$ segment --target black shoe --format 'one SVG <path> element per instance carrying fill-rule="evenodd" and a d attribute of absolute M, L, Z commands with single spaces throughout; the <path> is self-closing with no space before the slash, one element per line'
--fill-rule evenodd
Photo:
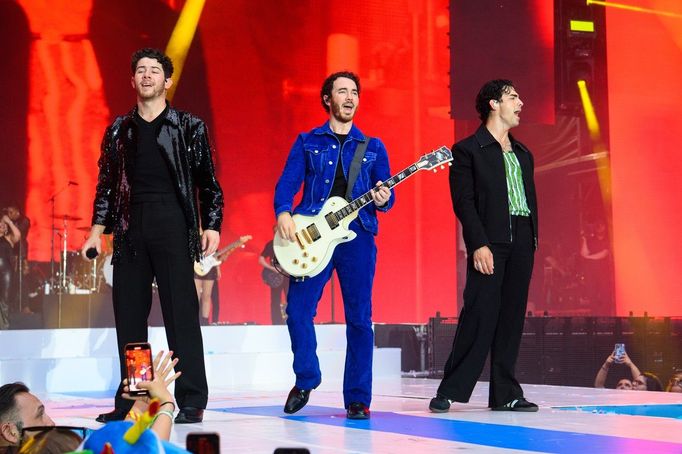
<path fill-rule="evenodd" d="M 302 390 L 294 386 L 291 390 L 287 398 L 284 408 L 284 412 L 288 414 L 292 414 L 297 412 L 305 406 L 308 402 L 311 390 Z"/>
<path fill-rule="evenodd" d="M 370 412 L 369 408 L 365 405 L 361 403 L 357 402 L 352 402 L 349 406 L 347 410 L 347 419 L 370 419 Z"/>
<path fill-rule="evenodd" d="M 437 394 L 436 397 L 432 398 L 429 405 L 429 411 L 436 413 L 444 413 L 449 411 L 451 404 L 450 400 L 441 394 Z"/>
<path fill-rule="evenodd" d="M 204 409 L 192 407 L 185 407 L 181 408 L 178 414 L 175 418 L 175 423 L 180 424 L 184 424 L 199 423 L 203 421 Z"/>
<path fill-rule="evenodd" d="M 538 406 L 534 403 L 527 401 L 524 397 L 520 397 L 511 401 L 504 405 L 492 408 L 493 411 L 508 411 L 531 412 L 538 412 Z"/>
<path fill-rule="evenodd" d="M 96 421 L 102 423 L 108 423 L 108 422 L 124 420 L 129 412 L 129 409 L 119 408 L 115 408 L 113 411 L 106 413 L 101 414 L 97 416 Z"/>

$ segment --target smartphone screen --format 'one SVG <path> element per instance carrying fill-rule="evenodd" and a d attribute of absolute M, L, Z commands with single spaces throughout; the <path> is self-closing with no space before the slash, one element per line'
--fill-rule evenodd
<path fill-rule="evenodd" d="M 220 442 L 218 433 L 188 433 L 186 439 L 186 449 L 194 454 L 220 454 Z"/>
<path fill-rule="evenodd" d="M 614 355 L 615 357 L 617 362 L 619 362 L 623 361 L 625 354 L 625 344 L 621 343 L 616 343 L 614 347 Z"/>
<path fill-rule="evenodd" d="M 154 374 L 152 358 L 151 347 L 149 343 L 133 343 L 125 345 L 125 352 L 127 372 L 127 376 L 130 395 L 147 395 L 148 391 L 137 388 L 137 384 L 141 381 L 149 381 L 154 378 Z"/>

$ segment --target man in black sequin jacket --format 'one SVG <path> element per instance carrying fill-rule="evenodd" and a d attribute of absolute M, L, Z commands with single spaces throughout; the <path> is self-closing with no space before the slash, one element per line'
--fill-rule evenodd
<path fill-rule="evenodd" d="M 147 341 L 147 321 L 152 301 L 152 283 L 156 279 L 169 347 L 181 361 L 175 368 L 182 373 L 176 384 L 175 395 L 180 411 L 175 420 L 179 423 L 201 422 L 208 397 L 198 303 L 193 278 L 193 261 L 215 252 L 219 243 L 223 204 L 223 194 L 215 175 L 207 129 L 203 121 L 194 115 L 173 109 L 166 100 L 166 94 L 172 83 L 172 61 L 158 49 L 142 49 L 133 54 L 131 84 L 137 95 L 137 105 L 128 114 L 118 117 L 107 129 L 103 138 L 91 231 L 82 248 L 83 256 L 92 247 L 101 252 L 101 233 L 114 233 L 113 301 L 122 379 L 127 375 L 125 348 L 126 343 Z M 121 396 L 126 389 L 121 384 L 116 394 L 114 411 L 98 416 L 100 422 L 123 419 L 132 404 Z"/>

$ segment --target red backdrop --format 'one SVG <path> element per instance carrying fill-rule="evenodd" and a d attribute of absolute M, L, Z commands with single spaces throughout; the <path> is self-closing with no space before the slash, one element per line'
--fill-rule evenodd
<path fill-rule="evenodd" d="M 617 306 L 620 315 L 633 311 L 640 316 L 645 310 L 651 315 L 679 315 L 682 280 L 679 276 L 682 248 L 677 230 L 682 223 L 682 162 L 676 141 L 682 132 L 682 117 L 679 113 L 682 102 L 682 91 L 679 87 L 682 70 L 682 19 L 614 9 L 607 11 L 607 38 L 609 62 L 609 90 L 611 133 L 611 155 L 613 195 L 614 250 Z M 682 14 L 682 6 L 678 0 L 639 0 L 637 6 Z"/>
<path fill-rule="evenodd" d="M 273 188 L 296 134 L 322 123 L 326 116 L 319 103 L 319 85 L 328 72 L 345 67 L 359 72 L 364 84 L 357 124 L 368 134 L 384 139 L 395 172 L 428 150 L 453 143 L 453 126 L 449 116 L 448 2 L 444 0 L 357 0 L 297 1 L 238 0 L 227 2 L 207 1 L 174 102 L 178 107 L 198 113 L 210 122 L 220 177 L 226 196 L 223 245 L 246 233 L 255 238 L 224 264 L 221 291 L 221 321 L 269 323 L 269 292 L 259 279 L 258 253 L 271 236 Z M 31 35 L 15 20 L 3 28 L 5 34 L 28 36 L 26 65 L 9 65 L 8 73 L 17 81 L 29 79 L 25 108 L 19 103 L 3 104 L 4 115 L 28 140 L 25 151 L 2 149 L 5 164 L 21 163 L 16 154 L 26 155 L 26 211 L 33 221 L 30 259 L 49 260 L 50 217 L 47 199 L 71 180 L 79 182 L 57 198 L 56 212 L 86 218 L 69 226 L 69 249 L 78 249 L 83 235 L 72 227 L 88 225 L 96 175 L 95 168 L 102 131 L 111 118 L 133 105 L 134 95 L 128 84 L 128 55 L 142 44 L 165 48 L 182 1 L 146 1 L 147 8 L 137 8 L 140 2 L 54 1 L 23 0 L 16 2 L 23 10 Z M 682 67 L 680 19 L 610 9 L 607 16 L 613 180 L 614 248 L 618 312 L 649 310 L 650 314 L 679 313 L 677 301 L 682 285 L 676 277 L 679 248 L 675 229 L 680 223 L 680 160 L 673 139 L 682 132 L 682 120 L 676 113 L 682 103 L 678 80 Z M 456 314 L 455 225 L 444 172 L 436 175 L 421 174 L 397 188 L 397 204 L 391 212 L 380 217 L 378 270 L 374 290 L 374 320 L 380 322 L 424 322 L 438 310 L 447 316 Z M 643 0 L 644 6 L 682 13 L 676 0 Z M 540 36 L 550 36 L 551 9 L 538 9 Z M 318 310 L 318 322 L 331 320 L 329 291 Z M 336 39 L 350 44 L 351 52 L 340 52 Z M 334 319 L 343 321 L 340 294 Z M 147 9 L 165 13 L 147 14 Z"/>

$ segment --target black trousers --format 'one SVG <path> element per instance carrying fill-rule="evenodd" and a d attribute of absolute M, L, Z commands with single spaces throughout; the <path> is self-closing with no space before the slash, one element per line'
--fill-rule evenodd
<path fill-rule="evenodd" d="M 508 244 L 494 244 L 490 246 L 494 260 L 494 274 L 485 275 L 473 269 L 473 259 L 470 254 L 467 263 L 467 279 L 464 294 L 464 306 L 461 312 L 452 350 L 445 365 L 444 376 L 437 393 L 455 401 L 468 402 L 478 379 L 484 367 L 487 354 L 491 353 L 491 370 L 489 394 L 489 406 L 494 407 L 503 405 L 524 395 L 521 387 L 515 377 L 515 367 L 521 340 L 534 257 L 533 233 L 530 217 L 511 216 L 512 242 Z"/>
<path fill-rule="evenodd" d="M 126 343 L 148 341 L 148 327 L 147 322 L 152 302 L 152 282 L 156 278 L 167 339 L 169 347 L 180 360 L 175 369 L 182 372 L 175 384 L 175 396 L 179 408 L 188 407 L 206 408 L 208 389 L 205 370 L 203 344 L 199 320 L 199 306 L 193 276 L 193 265 L 189 255 L 187 226 L 183 212 L 175 195 L 147 197 L 132 204 L 129 236 L 134 254 L 126 247 L 122 248 L 120 260 L 113 267 L 113 303 L 122 378 L 126 376 L 124 349 Z M 132 404 L 120 396 L 123 388 L 119 387 L 115 402 L 117 408 L 127 408 Z"/>

